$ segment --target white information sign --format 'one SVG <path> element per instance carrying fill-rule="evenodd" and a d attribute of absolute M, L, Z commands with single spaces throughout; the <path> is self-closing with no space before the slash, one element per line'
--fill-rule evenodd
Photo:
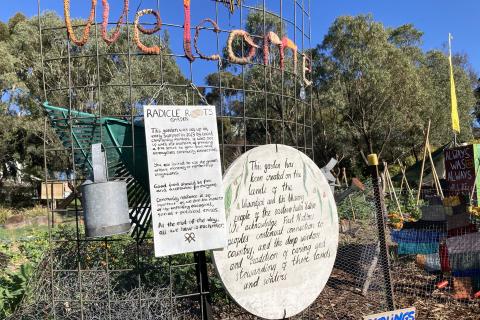
<path fill-rule="evenodd" d="M 215 106 L 145 106 L 144 111 L 145 130 L 147 151 L 155 251 L 156 257 L 225 247 L 227 243 L 221 168 Z"/>
<path fill-rule="evenodd" d="M 324 288 L 333 268 L 338 244 L 338 219 L 335 202 L 330 187 L 321 171 L 309 157 L 294 148 L 282 145 L 267 145 L 253 149 L 244 154 L 231 165 L 224 177 L 225 203 L 229 233 L 228 246 L 222 250 L 215 250 L 213 254 L 216 268 L 225 287 L 234 300 L 247 311 L 257 316 L 268 319 L 281 319 L 298 314 L 314 302 Z"/>

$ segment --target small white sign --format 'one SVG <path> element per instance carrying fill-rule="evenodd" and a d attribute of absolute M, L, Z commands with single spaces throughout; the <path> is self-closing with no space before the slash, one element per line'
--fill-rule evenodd
<path fill-rule="evenodd" d="M 315 301 L 327 283 L 334 264 L 338 243 L 338 219 L 335 202 L 329 185 L 323 173 L 308 156 L 291 147 L 283 145 L 264 145 L 250 150 L 237 159 L 230 167 L 224 177 L 225 195 L 225 205 L 229 230 L 228 246 L 222 250 L 217 250 L 213 252 L 215 266 L 227 291 L 238 304 L 252 314 L 267 319 L 282 319 L 291 317 L 304 310 Z"/>
<path fill-rule="evenodd" d="M 392 311 L 366 316 L 363 317 L 364 320 L 415 320 L 416 318 L 416 310 L 413 306 L 412 308 L 403 309 Z"/>
<path fill-rule="evenodd" d="M 145 131 L 147 151 L 155 251 L 156 257 L 220 248 L 227 245 L 221 166 L 218 138 L 216 115 L 214 106 L 144 106 Z"/>

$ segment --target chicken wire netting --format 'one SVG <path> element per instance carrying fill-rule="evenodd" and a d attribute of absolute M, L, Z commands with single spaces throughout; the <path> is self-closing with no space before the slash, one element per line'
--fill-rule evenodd
<path fill-rule="evenodd" d="M 431 319 L 458 318 L 465 319 L 477 319 L 480 306 L 477 293 L 480 289 L 480 284 L 478 280 L 480 256 L 478 249 L 478 228 L 477 199 L 466 196 L 472 194 L 472 188 L 457 191 L 459 195 L 449 195 L 448 188 L 443 187 L 444 199 L 435 187 L 424 187 L 421 192 L 418 208 L 412 204 L 416 203 L 417 191 L 404 188 L 390 189 L 386 196 L 391 202 L 389 213 L 390 228 L 391 266 L 397 306 L 416 306 L 419 317 Z M 399 211 L 402 211 L 403 219 L 399 219 Z M 396 203 L 394 197 L 398 197 L 399 207 Z"/>

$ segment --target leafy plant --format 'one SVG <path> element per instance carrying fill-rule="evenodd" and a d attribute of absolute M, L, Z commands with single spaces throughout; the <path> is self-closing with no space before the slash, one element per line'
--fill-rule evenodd
<path fill-rule="evenodd" d="M 9 315 L 14 311 L 16 307 L 21 301 L 27 290 L 29 280 L 33 272 L 33 266 L 29 263 L 21 265 L 20 269 L 16 272 L 7 271 L 4 275 L 0 276 L 0 317 L 4 318 Z"/>

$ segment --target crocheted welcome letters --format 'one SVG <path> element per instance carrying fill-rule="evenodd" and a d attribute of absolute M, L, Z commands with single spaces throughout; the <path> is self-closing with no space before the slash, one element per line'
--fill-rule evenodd
<path fill-rule="evenodd" d="M 244 30 L 231 30 L 227 43 L 227 52 L 229 62 L 235 64 L 245 64 L 252 63 L 260 46 L 256 44 L 254 40 L 250 34 Z M 146 54 L 160 54 L 161 46 L 155 45 L 150 47 L 142 43 L 140 37 L 140 33 L 148 35 L 154 34 L 161 29 L 162 23 L 159 11 L 151 9 L 145 9 L 137 12 L 134 21 L 134 35 L 133 39 L 140 51 Z M 263 37 L 263 63 L 267 66 L 270 62 L 270 46 L 274 45 L 279 48 L 280 60 L 279 62 L 281 70 L 285 70 L 285 50 L 288 49 L 293 53 L 293 72 L 297 75 L 298 53 L 298 47 L 293 41 L 286 37 L 281 38 L 271 31 Z M 88 42 L 91 26 L 94 19 L 97 0 L 92 0 L 90 14 L 84 29 L 82 39 L 77 39 L 75 35 L 70 16 L 70 0 L 64 0 L 64 9 L 65 21 L 68 35 L 71 41 L 78 46 L 83 46 Z M 109 14 L 109 7 L 108 0 L 102 0 L 103 10 L 103 17 L 101 33 L 104 40 L 109 46 L 114 43 L 119 39 L 121 25 L 125 23 L 128 12 L 129 0 L 124 0 L 124 6 L 123 11 L 119 19 L 112 36 L 108 36 L 107 29 Z M 184 32 L 183 39 L 184 53 L 187 59 L 192 62 L 196 59 L 192 52 L 191 29 L 191 13 L 190 0 L 184 0 Z M 201 59 L 210 60 L 221 62 L 220 54 L 206 55 L 199 50 L 198 42 L 200 30 L 205 29 L 204 24 L 207 22 L 213 26 L 213 32 L 220 33 L 220 30 L 216 22 L 206 17 L 200 24 L 195 27 L 195 34 L 194 43 L 196 52 Z M 302 79 L 305 86 L 309 86 L 313 83 L 307 78 L 307 73 L 311 73 L 311 59 L 301 52 L 302 62 L 301 70 L 302 74 Z M 150 29 L 145 29 L 139 22 L 141 16 L 149 14 L 155 16 L 156 20 L 154 27 Z M 248 47 L 244 55 L 243 50 L 239 50 L 238 43 L 233 40 L 240 38 L 244 46 Z M 243 53 L 239 56 L 239 51 Z"/>

